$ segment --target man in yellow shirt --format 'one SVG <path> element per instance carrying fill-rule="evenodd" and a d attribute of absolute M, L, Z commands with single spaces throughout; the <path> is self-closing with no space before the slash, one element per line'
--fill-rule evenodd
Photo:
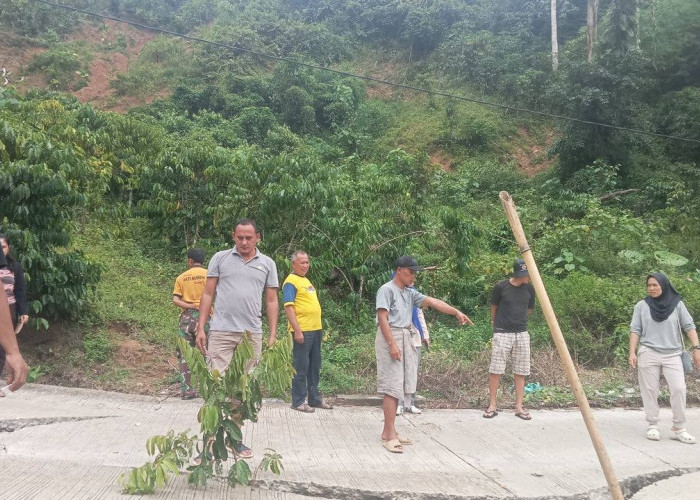
<path fill-rule="evenodd" d="M 310 267 L 309 255 L 301 249 L 292 254 L 291 263 L 293 272 L 286 278 L 283 284 L 283 298 L 285 313 L 288 320 L 288 330 L 293 334 L 293 363 L 296 373 L 292 382 L 292 409 L 308 413 L 315 412 L 314 408 L 332 409 L 332 406 L 324 402 L 318 388 L 320 379 L 322 330 L 321 309 L 316 290 L 306 276 Z"/>
<path fill-rule="evenodd" d="M 203 267 L 205 256 L 203 249 L 194 248 L 187 251 L 187 264 L 188 270 L 176 277 L 173 293 L 173 304 L 182 309 L 179 321 L 179 336 L 187 340 L 191 346 L 195 348 L 195 338 L 199 315 L 199 305 L 201 296 L 204 290 L 207 269 Z M 198 395 L 191 386 L 190 372 L 186 362 L 179 348 L 177 348 L 181 386 L 181 399 L 193 399 Z"/>

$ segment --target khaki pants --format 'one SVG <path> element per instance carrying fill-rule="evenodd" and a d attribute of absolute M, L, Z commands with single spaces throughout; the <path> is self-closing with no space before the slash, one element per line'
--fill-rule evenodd
<path fill-rule="evenodd" d="M 215 330 L 210 330 L 208 337 L 207 356 L 207 363 L 211 371 L 217 369 L 221 374 L 227 369 L 232 359 L 238 345 L 243 339 L 243 333 Z M 260 359 L 262 348 L 262 334 L 251 334 L 251 340 L 253 345 L 254 359 L 250 360 L 247 366 L 248 372 Z"/>
<path fill-rule="evenodd" d="M 663 354 L 655 351 L 645 346 L 641 346 L 638 351 L 638 376 L 640 391 L 647 420 L 650 425 L 656 425 L 659 420 L 659 409 L 658 400 L 660 376 L 661 371 L 670 389 L 670 401 L 673 417 L 673 425 L 677 428 L 684 427 L 686 420 L 685 408 L 686 402 L 686 388 L 684 372 L 679 354 Z"/>
<path fill-rule="evenodd" d="M 375 339 L 375 350 L 377 365 L 377 392 L 399 399 L 403 399 L 405 394 L 412 394 L 416 392 L 417 378 L 417 356 L 410 329 L 391 327 L 391 334 L 402 353 L 401 360 L 394 360 L 389 353 L 389 346 L 379 327 Z"/>

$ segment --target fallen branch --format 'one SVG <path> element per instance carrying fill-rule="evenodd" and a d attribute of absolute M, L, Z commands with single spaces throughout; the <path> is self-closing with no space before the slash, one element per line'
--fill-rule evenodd
<path fill-rule="evenodd" d="M 627 189 L 625 190 L 621 190 L 609 193 L 600 197 L 598 201 L 602 202 L 609 199 L 614 197 L 628 194 L 639 191 L 639 189 Z"/>

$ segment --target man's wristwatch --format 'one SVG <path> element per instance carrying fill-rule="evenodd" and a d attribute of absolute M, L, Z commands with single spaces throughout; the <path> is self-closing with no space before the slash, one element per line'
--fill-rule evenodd
<path fill-rule="evenodd" d="M 694 346 L 693 347 L 692 345 L 691 350 L 700 350 L 700 344 Z"/>

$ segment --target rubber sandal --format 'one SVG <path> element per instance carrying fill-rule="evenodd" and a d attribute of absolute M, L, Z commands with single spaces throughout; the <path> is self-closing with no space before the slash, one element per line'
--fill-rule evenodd
<path fill-rule="evenodd" d="M 189 391 L 182 392 L 180 396 L 182 400 L 189 400 L 194 399 L 198 397 L 198 393 L 196 391 L 192 390 L 187 390 Z"/>
<path fill-rule="evenodd" d="M 396 439 L 403 445 L 413 445 L 413 443 L 411 439 L 410 438 L 406 438 L 397 434 L 397 438 Z M 380 438 L 383 443 L 386 443 L 387 441 L 383 439 Z"/>
<path fill-rule="evenodd" d="M 496 410 L 490 411 L 486 410 L 483 415 L 483 419 L 484 418 L 490 419 L 495 417 L 498 415 L 498 411 Z"/>
<path fill-rule="evenodd" d="M 523 420 L 529 421 L 532 418 L 529 412 L 524 411 L 526 412 L 519 412 L 515 413 L 515 416 Z"/>
<path fill-rule="evenodd" d="M 306 403 L 305 403 L 296 407 L 292 407 L 292 409 L 298 411 L 307 413 L 311 413 L 315 412 L 315 409 L 311 407 Z"/>
<path fill-rule="evenodd" d="M 403 453 L 403 447 L 399 440 L 398 439 L 394 439 L 389 441 L 382 440 L 382 444 L 384 448 L 393 453 Z"/>
<path fill-rule="evenodd" d="M 413 445 L 413 443 L 411 439 L 410 438 L 406 438 L 397 434 L 397 438 L 402 445 Z"/>
<path fill-rule="evenodd" d="M 236 459 L 249 459 L 253 457 L 253 450 L 246 446 L 242 444 L 236 445 L 232 448 Z"/>
<path fill-rule="evenodd" d="M 677 430 L 671 430 L 671 438 L 687 444 L 694 444 L 696 441 L 695 437 L 688 433 L 685 428 Z"/>
<path fill-rule="evenodd" d="M 658 427 L 650 425 L 647 430 L 646 434 L 646 438 L 653 441 L 658 441 L 662 438 L 661 437 Z"/>

